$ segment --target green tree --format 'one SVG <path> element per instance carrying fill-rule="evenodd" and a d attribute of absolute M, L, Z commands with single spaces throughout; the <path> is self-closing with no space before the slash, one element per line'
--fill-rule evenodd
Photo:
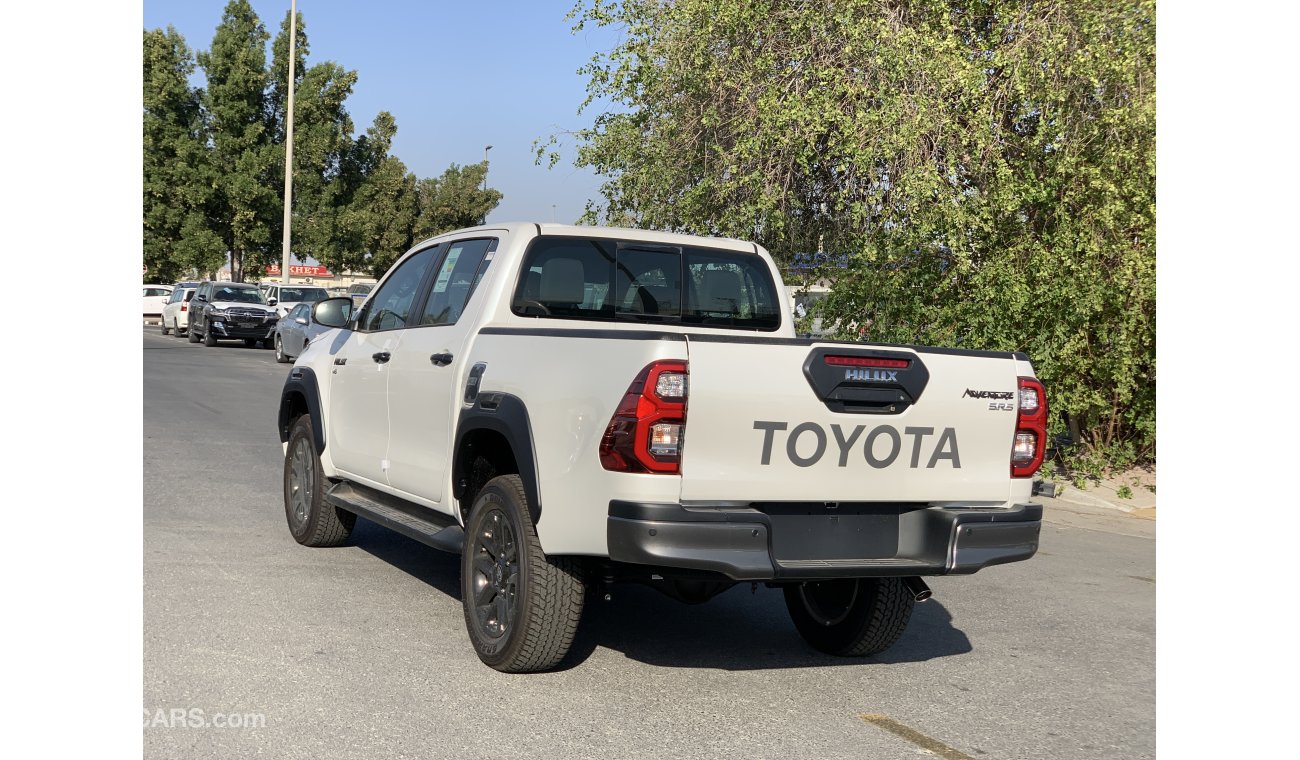
<path fill-rule="evenodd" d="M 194 59 L 182 36 L 172 28 L 145 31 L 143 39 L 143 250 L 147 280 L 166 282 L 188 275 L 190 270 L 211 271 L 223 264 L 225 249 L 220 239 L 209 230 L 206 210 L 210 200 L 213 174 L 207 151 L 205 125 L 200 104 L 200 92 L 187 82 L 194 69 Z"/>
<path fill-rule="evenodd" d="M 398 158 L 389 154 L 397 126 L 391 114 L 381 111 L 368 131 L 357 140 L 348 167 L 348 173 L 361 178 L 347 208 L 343 226 L 356 233 L 356 244 L 351 255 L 337 265 L 341 268 L 359 270 L 364 267 L 385 271 L 397 257 L 412 245 L 417 209 L 417 179 Z"/>
<path fill-rule="evenodd" d="M 578 163 L 606 176 L 602 202 L 589 204 L 585 222 L 629 218 L 642 226 L 758 239 L 782 261 L 823 241 L 826 250 L 848 255 L 848 268 L 822 273 L 836 280 L 823 314 L 846 337 L 1029 352 L 1055 411 L 1065 409 L 1078 424 L 1084 444 L 1119 464 L 1153 455 L 1155 407 L 1154 154 L 1155 118 L 1155 5 L 1149 0 L 830 0 L 817 4 L 772 0 L 595 1 L 575 8 L 576 24 L 620 25 L 624 42 L 587 65 L 589 100 L 612 105 L 576 136 Z"/>
<path fill-rule="evenodd" d="M 246 264 L 256 269 L 277 250 L 272 237 L 282 205 L 275 193 L 277 158 L 283 159 L 279 148 L 273 144 L 268 114 L 267 91 L 270 83 L 266 67 L 266 44 L 270 36 L 246 0 L 231 0 L 215 33 L 210 50 L 198 54 L 198 63 L 204 70 L 207 81 L 203 102 L 209 117 L 213 166 L 217 172 L 210 224 L 230 253 L 232 279 L 242 281 Z"/>
<path fill-rule="evenodd" d="M 354 258 L 359 242 L 357 231 L 345 223 L 346 210 L 365 175 L 348 169 L 356 147 L 352 137 L 353 123 L 345 105 L 359 76 L 331 60 L 305 67 L 309 49 L 304 20 L 298 14 L 295 74 L 298 78 L 295 92 L 293 214 L 291 249 L 300 260 L 310 257 L 328 265 Z M 287 12 L 280 31 L 273 44 L 272 85 L 268 98 L 274 133 L 282 151 L 285 138 L 287 92 L 285 88 L 288 52 L 289 16 Z M 281 158 L 278 180 L 279 198 L 283 198 L 283 162 Z M 282 224 L 276 224 L 273 229 L 277 239 L 282 238 Z"/>
<path fill-rule="evenodd" d="M 420 179 L 417 185 L 418 213 L 414 228 L 414 239 L 419 240 L 456 229 L 481 224 L 488 213 L 497 206 L 503 196 L 497 189 L 484 187 L 489 162 L 484 162 L 462 166 L 453 163 L 440 177 Z"/>
<path fill-rule="evenodd" d="M 246 0 L 232 0 L 226 7 L 209 50 L 196 56 L 207 78 L 207 88 L 195 90 L 187 82 L 195 66 L 183 39 L 172 30 L 145 32 L 145 199 L 145 255 L 151 275 L 164 280 L 192 267 L 205 274 L 217 270 L 229 255 L 234 280 L 260 275 L 266 264 L 281 262 L 283 226 L 284 154 L 288 120 L 289 12 L 272 45 L 271 70 L 266 69 L 267 33 Z M 298 14 L 295 37 L 292 251 L 299 261 L 313 258 L 336 271 L 370 270 L 380 275 L 415 239 L 478 223 L 501 201 L 501 192 L 483 187 L 488 164 L 449 167 L 441 177 L 420 182 L 390 150 L 398 126 L 390 113 L 381 111 L 363 136 L 355 137 L 346 104 L 359 75 L 331 61 L 308 66 L 309 45 L 302 14 Z"/>

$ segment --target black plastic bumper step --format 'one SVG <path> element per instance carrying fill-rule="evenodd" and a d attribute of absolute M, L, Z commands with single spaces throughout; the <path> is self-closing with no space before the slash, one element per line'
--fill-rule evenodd
<path fill-rule="evenodd" d="M 452 517 L 415 505 L 409 504 L 386 494 L 355 484 L 341 482 L 331 487 L 324 495 L 325 501 L 331 505 L 358 515 L 438 550 L 458 554 L 462 551 L 464 540 L 463 530 Z"/>

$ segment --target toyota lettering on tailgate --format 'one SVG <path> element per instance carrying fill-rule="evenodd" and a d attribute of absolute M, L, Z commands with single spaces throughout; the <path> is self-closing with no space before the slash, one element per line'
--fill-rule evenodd
<path fill-rule="evenodd" d="M 781 421 L 755 421 L 752 428 L 763 433 L 760 465 L 770 465 L 774 447 L 783 451 L 791 463 L 800 467 L 809 467 L 819 462 L 829 452 L 837 461 L 837 467 L 847 467 L 850 457 L 861 456 L 871 468 L 881 469 L 891 466 L 903 455 L 910 468 L 920 468 L 923 454 L 928 454 L 924 467 L 930 470 L 946 460 L 954 470 L 961 467 L 955 429 L 947 426 L 937 433 L 934 427 L 905 427 L 901 430 L 886 424 L 875 426 L 868 431 L 866 425 L 858 425 L 847 430 L 839 424 L 830 424 L 830 435 L 821 425 L 811 422 L 800 423 L 790 430 L 789 423 Z M 781 447 L 777 434 L 788 430 Z M 800 447 L 808 454 L 799 454 Z"/>

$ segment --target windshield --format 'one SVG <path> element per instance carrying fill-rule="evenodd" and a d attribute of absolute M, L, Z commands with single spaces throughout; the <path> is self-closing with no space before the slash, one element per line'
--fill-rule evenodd
<path fill-rule="evenodd" d="M 279 302 L 313 302 L 323 300 L 329 296 L 324 288 L 308 287 L 301 288 L 280 288 Z"/>
<path fill-rule="evenodd" d="M 216 289 L 213 301 L 261 304 L 266 304 L 262 292 L 255 287 L 223 286 Z"/>
<path fill-rule="evenodd" d="M 755 254 L 697 246 L 673 246 L 635 241 L 557 236 L 537 237 L 527 251 L 511 310 L 517 315 L 588 320 L 653 322 L 775 331 L 781 322 L 778 294 L 766 262 Z"/>

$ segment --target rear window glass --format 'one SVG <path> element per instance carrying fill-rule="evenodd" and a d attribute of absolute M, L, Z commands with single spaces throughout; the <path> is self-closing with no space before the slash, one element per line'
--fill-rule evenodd
<path fill-rule="evenodd" d="M 705 247 L 664 245 L 634 241 L 545 235 L 534 240 L 527 251 L 512 303 L 512 312 L 522 316 L 609 321 L 630 321 L 773 330 L 780 327 L 780 310 L 775 287 L 766 263 L 756 255 Z"/>
<path fill-rule="evenodd" d="M 326 290 L 322 288 L 305 288 L 285 287 L 280 289 L 279 301 L 288 302 L 313 302 L 322 300 L 328 297 Z"/>

